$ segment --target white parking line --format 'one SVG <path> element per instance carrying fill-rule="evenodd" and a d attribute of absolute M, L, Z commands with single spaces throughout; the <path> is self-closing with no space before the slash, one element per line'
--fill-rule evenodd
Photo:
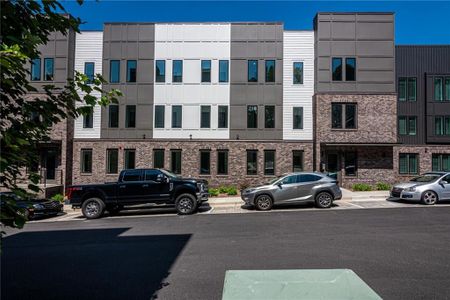
<path fill-rule="evenodd" d="M 360 208 L 366 208 L 360 205 L 355 204 L 350 202 L 345 202 L 353 206 Z"/>

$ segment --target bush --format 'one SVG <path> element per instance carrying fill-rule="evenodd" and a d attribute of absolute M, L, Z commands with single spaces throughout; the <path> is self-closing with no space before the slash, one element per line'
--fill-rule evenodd
<path fill-rule="evenodd" d="M 246 189 L 246 188 L 250 187 L 250 182 L 246 180 L 244 180 L 240 182 L 239 185 L 239 189 L 242 190 Z"/>
<path fill-rule="evenodd" d="M 384 191 L 386 190 L 390 190 L 391 187 L 392 186 L 387 183 L 380 182 L 376 184 L 376 190 Z"/>
<path fill-rule="evenodd" d="M 58 193 L 58 194 L 53 195 L 51 198 L 51 200 L 53 200 L 57 201 L 62 202 L 64 201 L 64 197 L 63 195 Z"/>
<path fill-rule="evenodd" d="M 352 186 L 352 189 L 355 191 L 370 191 L 372 190 L 372 186 L 368 184 L 362 183 L 357 183 Z"/>
<path fill-rule="evenodd" d="M 221 194 L 226 194 L 228 190 L 228 187 L 224 186 L 220 186 L 218 189 L 218 192 Z"/>
<path fill-rule="evenodd" d="M 232 195 L 237 195 L 237 188 L 232 186 L 231 186 L 227 188 L 227 195 L 231 196 Z"/>
<path fill-rule="evenodd" d="M 212 197 L 217 197 L 219 194 L 219 189 L 215 188 L 209 188 L 209 195 Z"/>

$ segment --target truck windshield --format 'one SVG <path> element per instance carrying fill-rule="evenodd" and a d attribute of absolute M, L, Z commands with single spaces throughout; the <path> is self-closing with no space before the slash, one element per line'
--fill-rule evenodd
<path fill-rule="evenodd" d="M 161 171 L 162 173 L 170 178 L 176 178 L 179 177 L 175 174 L 167 170 L 163 169 L 161 169 Z"/>

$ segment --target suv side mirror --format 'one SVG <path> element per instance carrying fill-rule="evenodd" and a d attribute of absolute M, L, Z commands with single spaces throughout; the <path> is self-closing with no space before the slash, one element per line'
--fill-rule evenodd
<path fill-rule="evenodd" d="M 278 182 L 276 185 L 280 188 L 282 188 L 283 183 L 282 182 Z"/>

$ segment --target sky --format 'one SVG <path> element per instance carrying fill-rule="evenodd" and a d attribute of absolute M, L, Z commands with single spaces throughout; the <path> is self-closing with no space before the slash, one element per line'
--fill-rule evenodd
<path fill-rule="evenodd" d="M 104 0 L 96 1 L 85 0 L 85 3 L 81 6 L 74 1 L 61 1 L 68 12 L 86 22 L 81 26 L 81 30 L 102 30 L 104 22 L 172 22 L 231 21 L 283 21 L 285 30 L 311 30 L 313 25 L 313 18 L 317 12 L 372 11 L 395 12 L 396 44 L 450 44 L 450 1 L 195 1 L 108 1 Z"/>

